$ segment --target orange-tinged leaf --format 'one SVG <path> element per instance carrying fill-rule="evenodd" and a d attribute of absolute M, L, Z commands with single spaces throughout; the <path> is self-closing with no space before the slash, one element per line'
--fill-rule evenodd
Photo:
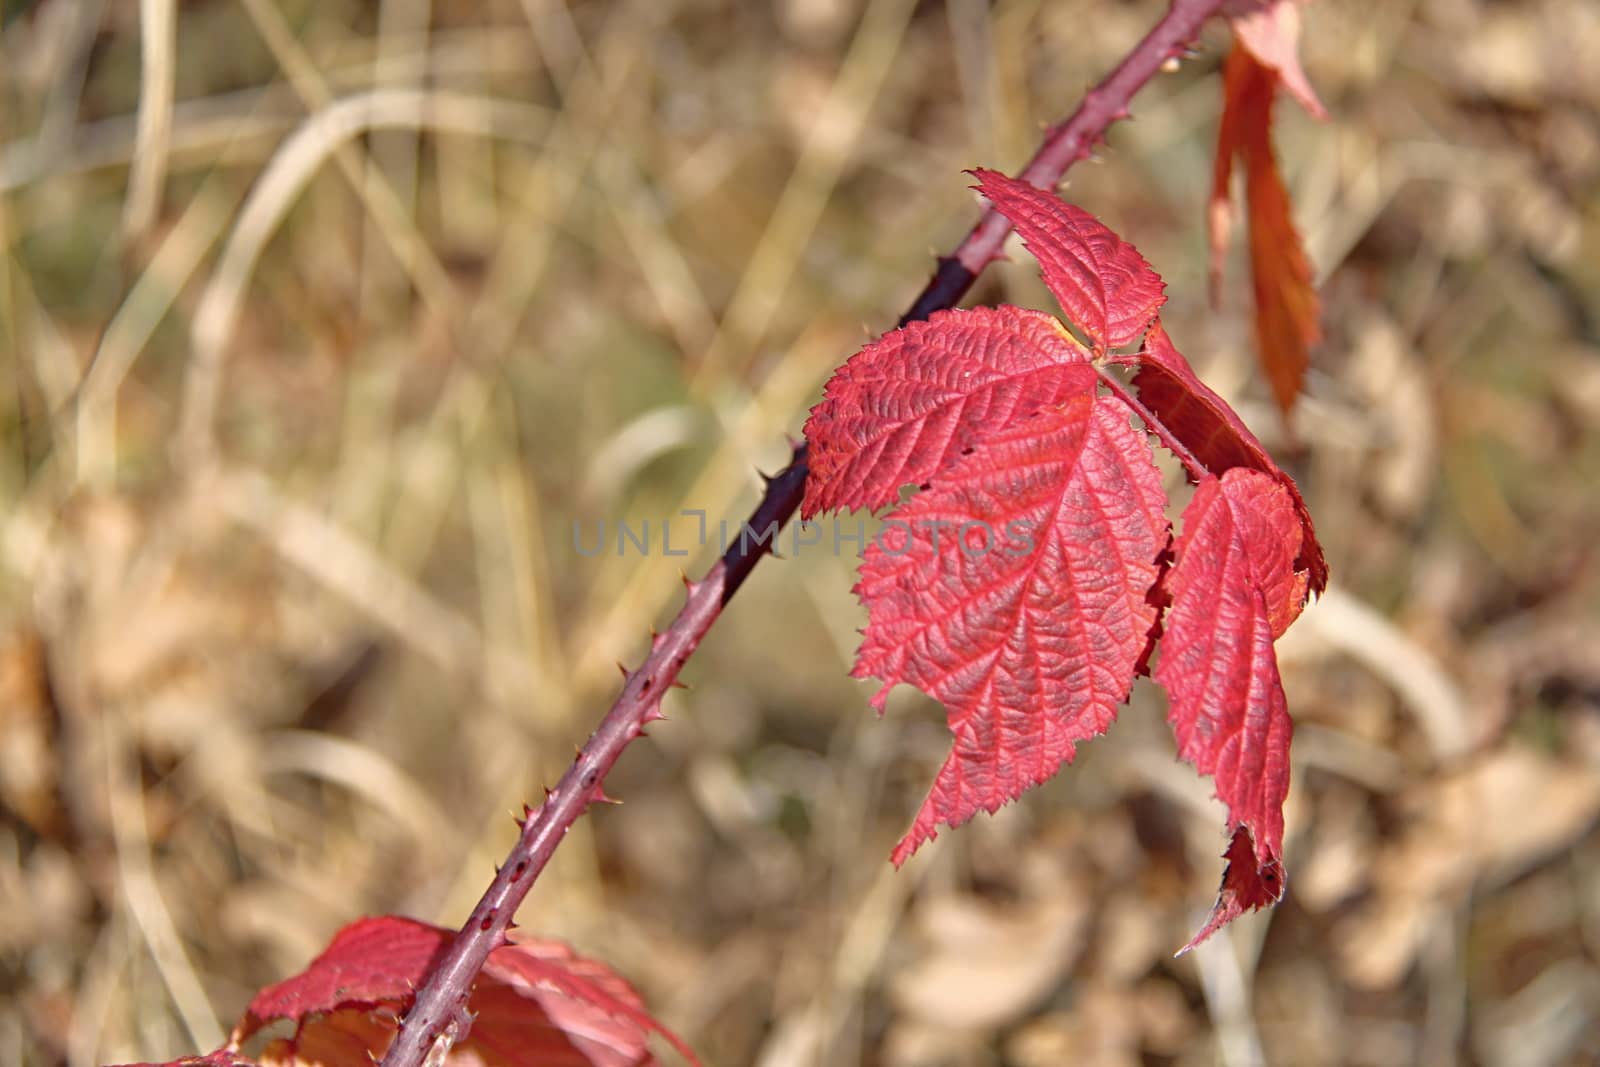
<path fill-rule="evenodd" d="M 1301 22 L 1298 0 L 1253 0 L 1227 12 L 1231 28 L 1237 42 L 1247 50 L 1262 64 L 1276 73 L 1283 86 L 1311 116 L 1320 120 L 1326 118 L 1325 109 L 1313 90 L 1300 62 L 1299 49 Z"/>
<path fill-rule="evenodd" d="M 395 1034 L 399 1008 L 379 1006 L 371 1008 L 337 1010 L 312 1016 L 299 1026 L 293 1036 L 269 1041 L 261 1052 L 261 1067 L 356 1067 L 364 1061 L 370 1065 L 380 1060 Z"/>
<path fill-rule="evenodd" d="M 1319 302 L 1312 280 L 1312 271 L 1292 219 L 1292 206 L 1274 156 L 1271 128 L 1273 106 L 1280 80 L 1278 71 L 1262 62 L 1247 46 L 1232 49 L 1224 66 L 1224 111 L 1220 127 L 1207 220 L 1210 249 L 1210 274 L 1213 302 L 1219 299 L 1221 275 L 1232 222 L 1230 186 L 1234 157 L 1243 159 L 1258 355 L 1278 406 L 1287 415 L 1301 390 L 1311 347 L 1321 339 Z"/>
<path fill-rule="evenodd" d="M 1165 302 L 1164 283 L 1138 251 L 1090 214 L 1041 189 L 990 170 L 971 171 L 979 179 L 978 190 L 1006 217 L 1039 263 L 1043 279 L 1069 319 L 1089 337 L 1098 353 L 1130 343 L 1141 335 Z"/>
<path fill-rule="evenodd" d="M 869 621 L 853 674 L 884 682 L 872 704 L 881 711 L 894 684 L 910 683 L 945 704 L 955 743 L 912 827 L 892 853 L 897 865 L 935 834 L 937 824 L 960 825 L 981 809 L 991 812 L 1054 774 L 1074 756 L 1076 743 L 1104 732 L 1127 695 L 1156 609 L 1145 599 L 1168 536 L 1164 491 L 1141 434 L 1130 427 L 1128 410 L 1112 398 L 1081 394 L 1034 418 L 994 430 L 934 484 L 888 516 L 884 533 L 866 551 L 856 589 L 869 611 Z"/>

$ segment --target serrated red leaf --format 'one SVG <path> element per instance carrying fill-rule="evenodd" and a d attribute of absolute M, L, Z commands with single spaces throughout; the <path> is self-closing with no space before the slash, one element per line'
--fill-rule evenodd
<path fill-rule="evenodd" d="M 1158 319 L 1147 333 L 1141 352 L 1123 359 L 1140 367 L 1132 380 L 1141 401 L 1162 423 L 1214 476 L 1239 467 L 1261 471 L 1279 482 L 1289 495 L 1301 526 L 1300 550 L 1294 569 L 1306 572 L 1309 591 L 1320 594 L 1326 587 L 1329 573 L 1308 509 L 1293 479 L 1276 464 L 1260 442 L 1222 397 L 1202 383 L 1185 357 L 1175 348 Z"/>
<path fill-rule="evenodd" d="M 1040 265 L 1043 279 L 1071 321 L 1087 335 L 1099 353 L 1133 342 L 1145 330 L 1165 301 L 1164 283 L 1138 251 L 1089 213 L 1031 185 L 990 170 L 971 171 L 978 179 L 978 190 L 1008 219 Z"/>
<path fill-rule="evenodd" d="M 877 509 L 895 501 L 902 486 L 923 483 L 953 463 L 987 429 L 1026 417 L 1069 396 L 1094 390 L 1096 378 L 1085 351 L 1049 314 L 1012 307 L 944 311 L 885 335 L 868 345 L 837 370 L 805 425 L 811 453 L 802 516 L 842 508 Z"/>
<path fill-rule="evenodd" d="M 250 1003 L 244 1019 L 234 1033 L 242 1042 L 271 1020 L 284 1019 L 298 1022 L 310 1015 L 344 1009 L 371 1007 L 403 1001 L 429 972 L 437 956 L 449 942 L 448 932 L 424 923 L 394 916 L 360 918 L 339 930 L 329 944 L 301 973 L 260 990 Z"/>
<path fill-rule="evenodd" d="M 1230 236 L 1232 217 L 1230 187 L 1233 159 L 1237 155 L 1245 161 L 1250 256 L 1258 356 L 1280 409 L 1287 415 L 1300 392 L 1309 362 L 1309 349 L 1321 339 L 1320 308 L 1309 263 L 1293 221 L 1289 195 L 1277 166 L 1272 141 L 1272 110 L 1280 80 L 1279 73 L 1259 60 L 1249 47 L 1235 47 L 1224 64 L 1224 109 L 1219 131 L 1211 195 L 1207 214 L 1213 303 L 1218 300 L 1223 263 Z M 1264 14 L 1237 21 L 1235 25 L 1254 25 L 1260 18 L 1281 17 Z M 1292 5 L 1278 4 L 1274 10 L 1288 9 L 1293 14 Z"/>
<path fill-rule="evenodd" d="M 936 833 L 936 824 L 959 825 L 980 810 L 992 811 L 1053 774 L 1074 756 L 1076 743 L 1104 732 L 1125 700 L 1155 611 L 1146 598 L 1168 535 L 1164 491 L 1141 434 L 1131 428 L 1127 409 L 1111 398 L 1080 394 L 1031 419 L 995 429 L 935 482 L 889 516 L 883 535 L 867 548 L 856 588 L 870 615 L 853 675 L 883 680 L 872 704 L 881 711 L 892 686 L 907 682 L 944 703 L 955 744 L 911 828 L 892 853 L 897 865 Z"/>
<path fill-rule="evenodd" d="M 575 955 L 565 944 L 527 939 L 505 943 L 491 952 L 467 1003 L 475 1022 L 446 1062 L 460 1064 L 488 1062 L 510 1067 L 632 1067 L 655 1062 L 646 1042 L 650 1032 L 660 1033 L 691 1061 L 697 1062 L 681 1041 L 649 1016 L 633 987 L 603 964 Z M 315 1063 L 327 1067 L 366 1067 L 387 1048 L 396 1030 L 396 1021 L 453 937 L 454 932 L 396 916 L 363 919 L 341 929 L 324 952 L 300 974 L 259 992 L 229 1041 L 234 1048 L 274 1020 L 287 1019 L 297 1024 L 293 1036 L 269 1042 L 262 1054 L 263 1066 Z"/>
<path fill-rule="evenodd" d="M 558 1058 L 571 1046 L 576 1055 L 569 1057 L 573 1067 L 655 1062 L 644 1042 L 651 1031 L 664 1036 L 691 1064 L 697 1062 L 690 1048 L 646 1013 L 642 1001 L 630 984 L 601 962 L 578 956 L 560 942 L 525 939 L 494 951 L 485 966 L 468 1007 L 477 1015 L 467 1041 L 477 1050 L 493 1053 L 489 1062 L 545 1064 L 562 1067 L 569 1061 Z M 550 1049 L 539 1053 L 536 1062 L 530 1055 L 534 1049 Z M 528 1004 L 538 1004 L 539 1012 L 529 1012 Z"/>
<path fill-rule="evenodd" d="M 1196 944 L 1243 907 L 1261 907 L 1262 886 L 1277 886 L 1268 903 L 1277 900 L 1282 888 L 1282 805 L 1288 791 L 1291 724 L 1272 643 L 1299 613 L 1306 600 L 1306 574 L 1294 568 L 1302 534 L 1294 503 L 1280 480 L 1257 471 L 1236 467 L 1219 477 L 1203 477 L 1185 511 L 1167 584 L 1171 596 L 1155 678 L 1169 693 L 1169 715 L 1181 756 L 1215 779 L 1217 796 L 1227 805 L 1230 834 L 1248 833 L 1252 874 L 1233 853 L 1229 876 L 1212 922 L 1190 945 Z"/>

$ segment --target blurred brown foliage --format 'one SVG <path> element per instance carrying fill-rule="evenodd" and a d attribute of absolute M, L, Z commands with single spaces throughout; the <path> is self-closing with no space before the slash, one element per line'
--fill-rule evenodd
<path fill-rule="evenodd" d="M 1158 0 L 595 1 L 48 0 L 8 16 L 0 43 L 0 1061 L 83 1066 L 211 1047 L 257 987 L 299 969 L 338 926 L 364 912 L 459 921 L 515 831 L 509 814 L 559 774 L 679 595 L 677 568 L 698 572 L 715 547 L 666 558 L 660 523 L 685 508 L 742 518 L 832 366 L 892 320 L 976 213 L 963 167 L 1013 167 L 1161 12 Z M 1118 726 L 1046 789 L 940 840 L 899 874 L 884 861 L 947 746 L 939 710 L 907 696 L 876 723 L 847 672 L 862 614 L 850 595 L 853 546 L 808 548 L 762 566 L 695 659 L 664 723 L 626 755 L 608 790 L 626 802 L 582 821 L 521 913 L 521 925 L 613 963 L 712 1064 L 799 1065 L 1583 1064 L 1600 1060 L 1600 495 L 1600 9 L 1587 0 L 1325 0 L 1307 9 L 1306 65 L 1333 118 L 1320 126 L 1283 107 L 1278 147 L 1327 310 L 1291 441 L 1253 368 L 1245 282 L 1205 310 L 1203 211 L 1226 31 L 1143 94 L 1097 165 L 1076 168 L 1067 193 L 1134 242 L 1170 283 L 1172 336 L 1297 472 L 1334 565 L 1335 585 L 1282 642 L 1296 741 L 1286 901 L 1180 962 L 1169 957 L 1210 903 L 1223 843 L 1209 789 L 1173 759 L 1160 691 L 1141 684 Z M 983 280 L 977 299 L 1049 306 L 1021 256 Z M 652 522 L 652 552 L 576 551 L 622 519 Z"/>

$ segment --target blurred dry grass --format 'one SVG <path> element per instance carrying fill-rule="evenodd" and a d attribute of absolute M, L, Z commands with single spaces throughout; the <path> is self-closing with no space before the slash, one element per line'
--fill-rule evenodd
<path fill-rule="evenodd" d="M 429 3 L 425 0 L 45 0 L 0 37 L 0 716 L 0 1061 L 86 1065 L 210 1048 L 257 986 L 300 967 L 337 926 L 363 912 L 460 919 L 514 832 L 509 814 L 561 770 L 680 593 L 656 524 L 686 507 L 742 518 L 831 367 L 892 320 L 974 214 L 962 167 L 1020 164 L 1044 121 L 1064 113 L 1160 12 L 1156 0 L 838 0 Z M 1310 9 L 1306 60 L 1334 120 L 1316 127 L 1285 106 L 1280 147 L 1326 293 L 1328 331 L 1292 441 L 1284 441 L 1250 361 L 1241 276 L 1220 315 L 1203 307 L 1202 205 L 1216 114 L 1218 46 L 1148 90 L 1100 165 L 1074 172 L 1069 194 L 1135 241 L 1170 282 L 1173 336 L 1295 466 L 1335 566 L 1336 587 L 1283 642 L 1297 740 L 1287 901 L 1181 962 L 1168 958 L 1209 904 L 1223 841 L 1209 789 L 1173 760 L 1159 693 L 1142 684 L 1119 726 L 1046 790 L 938 842 L 898 875 L 884 862 L 947 745 L 937 709 L 905 696 L 879 724 L 846 674 L 861 616 L 849 593 L 851 562 L 814 549 L 762 567 L 692 664 L 668 723 L 626 755 L 610 790 L 627 802 L 581 823 L 521 914 L 522 924 L 614 962 L 713 1065 L 1572 1064 L 1600 1062 L 1600 495 L 1600 9 L 1584 0 L 1326 0 Z M 625 518 L 657 527 L 652 558 L 575 552 L 572 528 Z M 985 280 L 978 299 L 1049 305 L 1023 261 Z"/>

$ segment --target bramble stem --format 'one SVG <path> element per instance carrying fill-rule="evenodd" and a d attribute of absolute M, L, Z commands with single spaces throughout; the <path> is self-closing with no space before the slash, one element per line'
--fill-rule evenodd
<path fill-rule="evenodd" d="M 1066 121 L 1049 129 L 1038 151 L 1017 178 L 1052 193 L 1070 166 L 1088 157 L 1114 121 L 1128 117 L 1128 106 L 1136 92 L 1171 60 L 1180 59 L 1204 22 L 1221 9 L 1225 0 L 1173 0 L 1167 13 L 1100 84 L 1088 92 L 1079 107 Z M 940 259 L 936 273 L 903 318 L 900 324 L 927 318 L 933 311 L 953 306 L 966 293 L 983 269 L 999 256 L 1012 225 L 990 205 L 952 255 Z"/>
<path fill-rule="evenodd" d="M 383 1067 L 420 1067 L 431 1053 L 442 1058 L 440 1045 L 464 1035 L 471 1021 L 466 1008 L 470 988 L 490 952 L 502 943 L 510 920 L 570 827 L 592 802 L 605 798 L 600 786 L 624 748 L 660 715 L 659 702 L 705 634 L 801 503 L 807 471 L 805 443 L 795 447 L 790 464 L 772 480 L 746 527 L 770 538 L 733 544 L 701 581 L 689 584 L 685 605 L 666 631 L 657 637 L 644 664 L 626 678 L 625 688 L 554 789 L 524 820 L 521 834 L 491 884 L 423 986 L 383 1060 Z M 1053 190 L 1071 165 L 1087 157 L 1112 123 L 1126 116 L 1132 96 L 1171 60 L 1177 59 L 1224 0 L 1173 0 L 1167 13 L 1100 84 L 1089 92 L 1073 116 L 1048 131 L 1037 153 L 1017 177 L 1039 188 Z M 901 319 L 903 325 L 957 304 L 987 265 L 998 257 L 1012 225 L 990 207 L 949 257 L 941 258 L 934 276 Z"/>

